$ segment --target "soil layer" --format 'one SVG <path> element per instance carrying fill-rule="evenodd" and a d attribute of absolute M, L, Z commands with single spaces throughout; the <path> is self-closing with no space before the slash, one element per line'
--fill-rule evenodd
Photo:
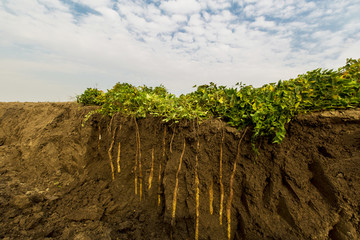
<path fill-rule="evenodd" d="M 82 107 L 75 103 L 0 103 L 0 239 L 75 239 L 79 240 L 106 239 L 309 239 L 331 239 L 335 240 L 360 239 L 360 110 L 329 111 L 300 115 L 287 125 L 287 135 L 282 144 L 273 144 L 267 139 L 259 139 L 256 143 L 258 154 L 252 149 L 251 141 L 252 129 L 237 130 L 216 119 L 208 120 L 199 124 L 185 121 L 177 125 L 166 124 L 157 118 L 135 119 L 118 115 L 111 119 L 94 114 L 82 128 L 82 120 L 93 107 Z"/>

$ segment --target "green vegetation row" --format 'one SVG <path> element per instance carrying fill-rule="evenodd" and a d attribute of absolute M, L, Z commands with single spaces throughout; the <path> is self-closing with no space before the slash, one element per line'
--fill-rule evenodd
<path fill-rule="evenodd" d="M 192 120 L 196 119 L 201 120 L 212 118 L 220 118 L 236 128 L 241 129 L 247 126 L 253 126 L 253 141 L 262 136 L 270 136 L 274 143 L 280 143 L 284 138 L 286 133 L 285 126 L 293 117 L 300 113 L 324 110 L 337 109 L 356 108 L 360 106 L 360 59 L 347 59 L 346 65 L 336 70 L 316 69 L 300 75 L 296 78 L 269 84 L 256 88 L 239 83 L 234 87 L 218 86 L 214 83 L 198 86 L 195 91 L 178 97 L 168 92 L 163 86 L 153 87 L 142 86 L 136 87 L 127 83 L 118 83 L 111 89 L 106 92 L 93 88 L 89 88 L 82 94 L 77 97 L 77 102 L 86 105 L 98 105 L 100 108 L 88 114 L 87 119 L 94 113 L 99 113 L 110 116 L 119 113 L 126 115 L 132 115 L 138 118 L 144 118 L 149 115 L 159 117 L 167 122 L 171 121 L 176 123 L 184 119 Z"/>

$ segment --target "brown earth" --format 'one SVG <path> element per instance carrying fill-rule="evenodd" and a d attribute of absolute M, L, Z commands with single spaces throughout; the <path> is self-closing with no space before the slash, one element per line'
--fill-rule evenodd
<path fill-rule="evenodd" d="M 288 125 L 288 133 L 282 145 L 274 145 L 264 138 L 258 142 L 259 156 L 251 148 L 251 129 L 240 132 L 215 119 L 203 122 L 198 128 L 194 123 L 184 122 L 177 126 L 166 124 L 155 118 L 137 120 L 140 139 L 140 152 L 138 148 L 135 120 L 115 115 L 113 120 L 94 115 L 82 128 L 81 123 L 86 113 L 94 108 L 80 106 L 75 103 L 0 103 L 0 239 L 74 239 L 81 240 L 104 239 L 195 239 L 198 231 L 198 239 L 228 239 L 228 230 L 232 239 L 331 239 L 336 240 L 359 239 L 360 233 L 359 217 L 360 213 L 360 110 L 331 111 L 299 116 Z M 112 177 L 109 153 L 114 167 L 114 181 Z M 120 148 L 120 173 L 117 165 L 119 144 Z M 165 128 L 165 158 L 163 158 L 163 142 Z M 161 180 L 159 185 L 159 168 L 161 162 Z M 199 139 L 199 151 L 197 151 L 197 139 Z M 135 179 L 137 175 L 137 183 L 135 195 Z M 244 137 L 238 148 L 239 139 Z M 222 165 L 219 157 L 222 151 Z M 220 164 L 223 170 L 220 178 Z M 158 195 L 161 201 L 158 207 Z"/>

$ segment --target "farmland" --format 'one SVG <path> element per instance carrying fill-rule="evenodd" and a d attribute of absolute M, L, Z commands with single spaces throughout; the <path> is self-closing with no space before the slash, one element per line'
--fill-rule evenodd
<path fill-rule="evenodd" d="M 300 75 L 296 78 L 256 88 L 239 84 L 230 88 L 213 84 L 197 86 L 195 92 L 175 97 L 163 87 L 137 87 L 120 82 L 106 92 L 90 88 L 76 98 L 79 103 L 0 103 L 0 230 L 0 238 L 5 239 L 331 239 L 357 239 L 360 235 L 360 165 L 359 60 L 349 59 L 346 65 L 336 70 L 317 69 Z"/>

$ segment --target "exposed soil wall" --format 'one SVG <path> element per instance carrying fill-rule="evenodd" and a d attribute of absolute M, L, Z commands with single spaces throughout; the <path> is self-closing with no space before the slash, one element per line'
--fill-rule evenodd
<path fill-rule="evenodd" d="M 265 139 L 258 140 L 259 155 L 255 154 L 251 146 L 251 129 L 238 131 L 217 120 L 209 120 L 202 123 L 184 122 L 179 125 L 169 125 L 156 118 L 141 119 L 135 122 L 132 118 L 116 116 L 112 119 L 95 116 L 82 127 L 82 119 L 92 108 L 80 106 L 74 103 L 0 103 L 0 238 L 5 239 L 197 239 L 303 239 L 358 239 L 360 235 L 360 110 L 331 111 L 299 116 L 287 126 L 288 134 L 281 146 L 272 144 Z"/>

